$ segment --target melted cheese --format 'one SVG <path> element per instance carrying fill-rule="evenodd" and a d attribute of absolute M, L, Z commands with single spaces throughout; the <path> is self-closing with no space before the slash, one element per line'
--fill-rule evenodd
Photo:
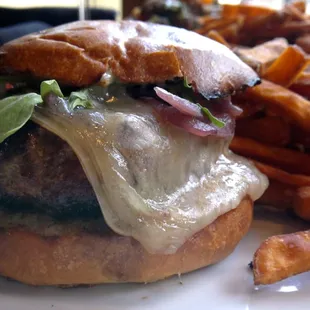
<path fill-rule="evenodd" d="M 221 215 L 237 207 L 243 198 L 248 194 L 254 201 L 260 197 L 268 185 L 267 178 L 258 171 L 249 161 L 234 154 L 228 150 L 229 141 L 212 137 L 208 138 L 197 137 L 171 125 L 159 123 L 150 105 L 131 99 L 119 93 L 117 99 L 109 94 L 109 99 L 97 89 L 92 95 L 96 108 L 91 110 L 78 110 L 70 114 L 63 100 L 58 98 L 58 102 L 35 110 L 33 120 L 58 135 L 68 142 L 75 151 L 96 194 L 106 222 L 117 234 L 135 237 L 150 253 L 174 253 L 186 240 L 212 222 Z"/>

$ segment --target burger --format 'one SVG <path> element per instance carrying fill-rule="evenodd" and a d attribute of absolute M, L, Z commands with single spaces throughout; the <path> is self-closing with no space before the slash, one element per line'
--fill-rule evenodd
<path fill-rule="evenodd" d="M 177 274 L 181 274 L 216 263 L 230 254 L 248 230 L 251 223 L 253 202 L 261 196 L 267 186 L 267 179 L 247 160 L 229 151 L 229 144 L 234 132 L 235 117 L 242 111 L 230 102 L 230 95 L 260 83 L 256 73 L 223 45 L 184 29 L 135 21 L 85 21 L 71 23 L 20 38 L 2 46 L 0 50 L 0 63 L 2 90 L 0 109 L 0 275 L 28 284 L 37 285 L 73 285 L 125 282 L 151 282 Z"/>

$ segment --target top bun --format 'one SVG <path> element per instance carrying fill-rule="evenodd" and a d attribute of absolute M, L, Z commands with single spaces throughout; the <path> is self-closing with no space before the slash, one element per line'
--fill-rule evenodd
<path fill-rule="evenodd" d="M 226 47 L 214 41 L 193 32 L 178 28 L 135 21 L 124 21 L 120 22 L 110 21 L 78 21 L 41 32 L 28 35 L 5 44 L 0 49 L 0 71 L 9 72 L 25 72 L 40 78 L 53 78 L 63 83 L 78 86 L 86 86 L 96 83 L 106 71 L 110 72 L 121 81 L 129 83 L 158 83 L 178 77 L 186 77 L 189 83 L 194 83 L 197 90 L 207 98 L 215 98 L 225 96 L 249 86 L 253 86 L 258 83 L 259 79 L 255 72 Z"/>

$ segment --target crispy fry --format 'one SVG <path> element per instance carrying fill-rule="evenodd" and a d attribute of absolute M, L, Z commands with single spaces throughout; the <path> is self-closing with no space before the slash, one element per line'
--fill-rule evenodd
<path fill-rule="evenodd" d="M 268 81 L 264 80 L 261 84 L 253 88 L 246 91 L 246 96 L 254 101 L 257 101 L 265 104 L 267 108 L 277 115 L 282 117 L 287 120 L 304 129 L 305 131 L 310 132 L 310 101 L 295 93 L 281 86 Z"/>
<path fill-rule="evenodd" d="M 309 69 L 309 62 L 307 62 L 304 67 L 301 71 L 295 78 L 290 86 L 290 89 L 295 92 L 307 98 L 309 98 L 310 96 L 310 72 L 308 71 Z"/>
<path fill-rule="evenodd" d="M 238 56 L 245 62 L 253 68 L 251 64 L 256 64 L 259 68 L 258 72 L 262 75 L 268 68 L 283 52 L 288 47 L 288 43 L 286 39 L 282 38 L 279 38 L 272 40 L 265 43 L 257 46 L 253 48 L 249 49 L 236 48 L 235 51 Z"/>
<path fill-rule="evenodd" d="M 277 208 L 283 210 L 291 208 L 293 204 L 293 200 L 297 189 L 294 187 L 290 185 L 273 180 L 270 180 L 270 182 L 269 186 L 263 195 L 257 202 L 258 204 L 269 205 Z"/>
<path fill-rule="evenodd" d="M 305 220 L 310 221 L 310 187 L 302 187 L 297 190 L 293 202 L 293 208 L 296 214 L 301 218 Z"/>
<path fill-rule="evenodd" d="M 286 48 L 276 61 L 270 66 L 264 74 L 263 78 L 270 81 L 283 86 L 287 86 L 291 85 L 295 78 L 304 67 L 307 62 L 306 56 L 304 52 L 297 46 L 290 46 Z"/>
<path fill-rule="evenodd" d="M 310 270 L 310 231 L 305 231 L 291 234 L 275 236 L 269 238 L 263 242 L 254 255 L 253 263 L 254 283 L 257 285 L 262 285 L 271 284 L 294 275 Z"/>
<path fill-rule="evenodd" d="M 291 129 L 292 145 L 293 145 L 297 147 L 310 149 L 310 134 L 299 128 L 294 126 L 293 125 Z"/>
<path fill-rule="evenodd" d="M 283 22 L 284 16 L 282 13 L 283 12 L 275 11 L 271 13 L 271 14 L 259 16 L 254 19 L 249 21 L 248 19 L 247 23 L 245 28 L 244 26 L 244 32 L 247 32 L 248 35 L 251 39 L 251 36 L 259 34 L 262 30 L 268 26 L 268 28 L 272 27 L 273 24 L 278 24 Z"/>
<path fill-rule="evenodd" d="M 215 30 L 212 30 L 208 32 L 207 35 L 210 39 L 214 40 L 224 45 L 229 48 L 231 48 L 229 44 L 225 39 L 219 32 Z"/>
<path fill-rule="evenodd" d="M 307 57 L 303 65 L 297 73 L 291 80 L 289 84 L 287 86 L 289 89 L 292 85 L 297 84 L 304 83 L 309 84 L 310 82 L 310 72 L 308 72 L 310 63 L 310 59 Z"/>
<path fill-rule="evenodd" d="M 303 21 L 307 19 L 307 17 L 304 13 L 306 12 L 301 10 L 306 7 L 304 6 L 303 8 L 300 6 L 303 1 L 299 1 L 299 3 L 294 3 L 286 5 L 284 9 L 284 12 L 291 16 L 293 20 L 298 21 Z"/>
<path fill-rule="evenodd" d="M 242 18 L 243 17 L 235 16 L 237 17 L 228 18 L 224 20 L 225 19 L 219 19 L 211 21 L 210 22 L 205 24 L 204 26 L 200 28 L 194 31 L 200 34 L 205 34 L 211 30 L 218 30 L 227 26 L 237 23 L 240 18 Z"/>
<path fill-rule="evenodd" d="M 295 1 L 290 4 L 290 6 L 291 6 L 297 9 L 299 12 L 304 13 L 306 12 L 306 1 L 304 0 L 297 0 L 299 1 Z"/>
<path fill-rule="evenodd" d="M 296 44 L 300 46 L 306 53 L 309 53 L 310 51 L 310 35 L 308 34 L 306 34 L 301 36 L 296 39 Z"/>
<path fill-rule="evenodd" d="M 202 26 L 214 21 L 215 20 L 219 19 L 212 16 L 206 15 L 207 16 L 202 16 L 197 18 L 198 23 Z"/>
<path fill-rule="evenodd" d="M 265 7 L 259 6 L 245 5 L 247 4 L 233 5 L 226 4 L 222 6 L 222 16 L 225 18 L 233 17 L 239 15 L 243 15 L 245 16 L 247 21 L 253 20 L 253 18 L 271 14 L 275 12 L 275 10 Z"/>
<path fill-rule="evenodd" d="M 256 167 L 269 178 L 269 179 L 278 181 L 282 183 L 290 185 L 293 187 L 297 187 L 310 186 L 310 177 L 305 175 L 297 174 L 291 174 L 278 168 L 253 160 L 252 160 Z"/>
<path fill-rule="evenodd" d="M 242 119 L 254 116 L 255 115 L 258 113 L 262 112 L 264 109 L 264 105 L 260 103 L 256 102 L 255 103 L 250 100 L 245 100 L 239 96 L 233 96 L 232 99 L 233 104 L 241 108 L 243 110 L 242 111 L 241 115 L 237 116 L 237 119 Z"/>
<path fill-rule="evenodd" d="M 295 35 L 308 33 L 310 29 L 310 20 L 307 20 L 303 21 L 295 21 L 287 22 L 272 29 L 267 30 L 262 33 L 262 37 L 268 38 L 281 37 L 290 37 Z"/>
<path fill-rule="evenodd" d="M 296 93 L 308 99 L 310 99 L 310 81 L 309 84 L 295 84 L 291 85 L 290 90 L 291 90 Z"/>
<path fill-rule="evenodd" d="M 236 23 L 232 24 L 231 24 L 223 28 L 219 29 L 218 30 L 219 34 L 224 37 L 224 38 L 230 42 L 234 43 L 235 42 L 238 35 L 238 30 L 239 32 L 240 26 Z"/>
<path fill-rule="evenodd" d="M 306 154 L 296 151 L 284 148 L 269 146 L 248 138 L 239 137 L 235 136 L 230 144 L 230 148 L 235 152 L 240 155 L 261 161 L 268 164 L 273 165 L 291 173 L 302 174 L 310 175 L 310 155 Z"/>
<path fill-rule="evenodd" d="M 281 147 L 289 144 L 291 135 L 290 131 L 290 127 L 288 123 L 283 120 L 282 118 L 278 117 L 267 116 L 262 118 L 256 119 L 243 119 L 238 121 L 236 125 L 236 135 L 243 137 L 250 138 L 263 143 Z"/>

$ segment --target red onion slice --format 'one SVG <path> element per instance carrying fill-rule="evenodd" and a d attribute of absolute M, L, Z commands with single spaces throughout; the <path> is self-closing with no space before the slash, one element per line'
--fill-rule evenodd
<path fill-rule="evenodd" d="M 198 105 L 176 95 L 172 94 L 169 92 L 159 87 L 155 87 L 154 89 L 158 97 L 165 101 L 178 110 L 182 113 L 191 116 L 199 118 L 203 118 L 203 115 L 201 109 Z"/>
<path fill-rule="evenodd" d="M 204 122 L 192 116 L 186 115 L 181 112 L 175 108 L 171 106 L 167 106 L 158 104 L 159 105 L 154 106 L 155 110 L 159 113 L 160 117 L 165 121 L 172 124 L 177 127 L 181 128 L 194 135 L 202 137 L 212 136 L 225 137 L 231 137 L 234 132 L 234 120 L 226 114 L 224 119 L 225 119 L 226 124 L 223 128 L 219 128 L 210 123 Z"/>

